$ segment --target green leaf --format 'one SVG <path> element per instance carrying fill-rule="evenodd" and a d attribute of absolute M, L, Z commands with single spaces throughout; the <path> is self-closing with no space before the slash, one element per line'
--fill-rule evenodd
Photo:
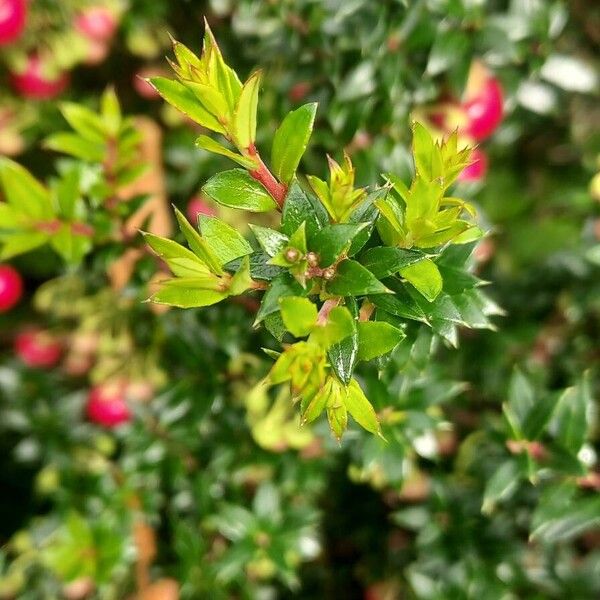
<path fill-rule="evenodd" d="M 197 255 L 209 268 L 213 272 L 220 275 L 224 272 L 222 267 L 223 263 L 219 259 L 219 258 L 209 245 L 207 241 L 201 237 L 198 231 L 192 226 L 184 215 L 175 207 L 175 213 L 180 229 L 193 253 Z"/>
<path fill-rule="evenodd" d="M 424 259 L 425 255 L 419 251 L 393 247 L 381 246 L 368 249 L 360 258 L 361 264 L 371 271 L 377 278 L 383 279 L 396 274 L 402 269 Z"/>
<path fill-rule="evenodd" d="M 380 426 L 374 408 L 364 394 L 361 388 L 356 380 L 351 380 L 348 386 L 347 393 L 345 400 L 346 408 L 354 420 L 362 427 L 366 430 L 374 434 L 380 434 Z"/>
<path fill-rule="evenodd" d="M 204 215 L 199 215 L 199 225 L 203 238 L 219 261 L 221 266 L 237 258 L 251 254 L 253 250 L 251 246 L 235 228 L 214 216 Z"/>
<path fill-rule="evenodd" d="M 113 87 L 109 86 L 102 95 L 100 105 L 102 120 L 104 121 L 104 125 L 107 129 L 109 134 L 116 137 L 121 128 L 123 119 L 120 105 L 117 96 Z"/>
<path fill-rule="evenodd" d="M 189 278 L 173 279 L 161 282 L 159 291 L 154 294 L 150 299 L 153 302 L 183 308 L 202 307 L 211 305 L 219 302 L 228 296 L 228 292 L 218 291 L 212 288 L 213 284 L 218 283 L 218 278 L 212 274 L 212 277 L 204 278 Z"/>
<path fill-rule="evenodd" d="M 275 201 L 261 184 L 250 176 L 246 171 L 239 169 L 228 170 L 212 177 L 203 187 L 203 192 L 213 200 L 224 206 L 256 212 L 267 212 L 277 208 Z"/>
<path fill-rule="evenodd" d="M 352 334 L 333 344 L 327 352 L 328 360 L 333 370 L 338 378 L 344 385 L 348 385 L 352 378 L 358 355 L 358 336 L 355 329 Z"/>
<path fill-rule="evenodd" d="M 17 163 L 5 157 L 0 157 L 0 182 L 7 202 L 34 221 L 51 220 L 54 214 L 49 191 L 29 173 L 26 169 Z"/>
<path fill-rule="evenodd" d="M 576 497 L 577 490 L 572 483 L 550 486 L 540 498 L 538 506 L 533 515 L 530 540 L 550 544 L 568 541 L 592 529 L 597 529 L 600 525 L 600 498 L 596 495 L 589 497 Z"/>
<path fill-rule="evenodd" d="M 154 234 L 143 232 L 144 237 L 146 242 L 158 256 L 165 261 L 173 273 L 179 277 L 192 278 L 200 277 L 209 274 L 210 270 L 206 264 L 197 256 L 192 252 L 183 246 L 169 239 L 157 236 Z"/>
<path fill-rule="evenodd" d="M 320 416 L 327 406 L 327 402 L 332 392 L 332 387 L 334 384 L 333 378 L 329 378 L 312 399 L 301 416 L 304 423 L 310 423 Z"/>
<path fill-rule="evenodd" d="M 537 401 L 534 406 L 529 412 L 522 425 L 522 430 L 524 437 L 528 440 L 536 440 L 543 434 L 555 411 L 558 405 L 559 397 L 557 394 L 548 394 L 547 396 Z"/>
<path fill-rule="evenodd" d="M 349 336 L 354 334 L 356 330 L 355 321 L 351 313 L 347 307 L 341 306 L 337 306 L 330 311 L 325 324 L 321 324 L 313 330 L 309 341 L 314 342 L 325 350 Z"/>
<path fill-rule="evenodd" d="M 56 198 L 61 214 L 65 219 L 72 220 L 75 215 L 76 202 L 80 199 L 80 169 L 76 167 L 74 168 L 69 168 L 63 175 L 54 188 Z"/>
<path fill-rule="evenodd" d="M 91 240 L 86 236 L 81 236 L 73 234 L 70 224 L 63 224 L 59 230 L 50 237 L 50 243 L 53 249 L 69 264 L 76 265 L 80 263 L 83 258 L 91 249 Z"/>
<path fill-rule="evenodd" d="M 196 139 L 195 144 L 198 147 L 212 153 L 221 155 L 229 158 L 247 169 L 251 169 L 256 167 L 256 163 L 252 159 L 246 158 L 222 145 L 208 136 L 202 135 Z"/>
<path fill-rule="evenodd" d="M 389 281 L 388 285 L 393 291 L 395 295 L 374 295 L 369 297 L 369 300 L 379 308 L 393 315 L 425 323 L 429 322 L 428 316 L 423 309 L 410 295 L 403 284 L 393 285 L 397 282 Z"/>
<path fill-rule="evenodd" d="M 228 291 L 229 295 L 239 295 L 252 288 L 252 284 L 253 282 L 250 271 L 250 261 L 248 256 L 244 256 L 241 263 L 241 266 L 232 278 L 228 287 Z"/>
<path fill-rule="evenodd" d="M 570 453 L 576 455 L 586 442 L 590 425 L 593 402 L 590 389 L 589 378 L 587 373 L 578 384 L 565 390 L 558 402 L 555 427 L 557 432 L 557 442 Z"/>
<path fill-rule="evenodd" d="M 362 360 L 367 361 L 392 351 L 405 337 L 405 333 L 401 330 L 386 322 L 368 321 L 366 322 L 359 322 L 357 326 L 359 347 L 358 354 L 358 360 Z"/>
<path fill-rule="evenodd" d="M 296 337 L 303 337 L 309 335 L 316 324 L 318 311 L 316 305 L 306 298 L 300 297 L 284 297 L 279 300 L 281 311 L 281 315 L 286 328 Z"/>
<path fill-rule="evenodd" d="M 61 113 L 69 124 L 81 137 L 90 142 L 102 144 L 105 143 L 106 135 L 101 117 L 96 114 L 89 109 L 76 103 L 69 102 L 65 102 L 60 105 Z"/>
<path fill-rule="evenodd" d="M 343 396 L 344 390 L 337 386 L 334 385 L 330 394 L 327 400 L 327 404 L 326 408 L 329 425 L 332 432 L 339 441 L 347 427 L 347 409 Z"/>
<path fill-rule="evenodd" d="M 238 146 L 243 149 L 247 149 L 254 143 L 256 135 L 257 108 L 258 104 L 258 96 L 262 75 L 260 71 L 252 73 L 242 88 L 234 114 L 233 123 L 235 139 Z"/>
<path fill-rule="evenodd" d="M 426 181 L 431 182 L 443 175 L 443 163 L 440 149 L 433 139 L 432 135 L 426 127 L 418 122 L 413 123 L 413 153 L 417 174 L 422 176 Z M 411 193 L 411 198 L 415 195 Z"/>
<path fill-rule="evenodd" d="M 347 251 L 356 235 L 369 226 L 368 222 L 357 224 L 335 224 L 326 226 L 315 234 L 309 241 L 309 248 L 319 256 L 319 267 L 327 267 L 334 263 L 343 253 Z"/>
<path fill-rule="evenodd" d="M 500 465 L 487 483 L 484 493 L 482 507 L 482 512 L 486 514 L 490 514 L 498 503 L 509 499 L 517 489 L 522 478 L 522 474 L 517 461 L 513 459 L 508 459 Z"/>
<path fill-rule="evenodd" d="M 317 231 L 329 223 L 329 218 L 327 212 L 320 202 L 311 194 L 306 194 L 295 179 L 291 185 L 286 198 L 282 214 L 281 232 L 289 236 L 293 234 L 304 221 L 306 224 L 306 231 L 309 238 L 314 235 Z"/>
<path fill-rule="evenodd" d="M 0 254 L 0 260 L 6 260 L 35 249 L 43 245 L 48 242 L 49 238 L 48 234 L 40 232 L 30 231 L 23 233 L 17 233 L 13 234 L 1 241 L 2 247 Z"/>
<path fill-rule="evenodd" d="M 327 290 L 330 294 L 342 296 L 357 296 L 373 294 L 386 294 L 390 292 L 373 274 L 359 263 L 353 260 L 347 259 L 338 264 L 335 277 L 327 283 Z"/>
<path fill-rule="evenodd" d="M 59 132 L 49 136 L 45 139 L 43 144 L 44 148 L 58 152 L 89 162 L 95 162 L 100 163 L 104 159 L 105 151 L 105 146 L 97 143 L 86 140 L 74 133 L 68 132 Z"/>
<path fill-rule="evenodd" d="M 228 109 L 227 100 L 219 90 L 207 84 L 186 80 L 184 84 L 194 95 L 207 111 L 219 121 L 224 117 L 226 118 L 228 114 Z"/>
<path fill-rule="evenodd" d="M 380 188 L 370 193 L 367 197 L 349 216 L 347 222 L 350 224 L 365 223 L 366 227 L 359 232 L 353 239 L 348 252 L 350 258 L 360 251 L 369 240 L 379 216 L 379 211 L 374 202 L 387 194 L 387 189 Z"/>
<path fill-rule="evenodd" d="M 426 258 L 402 268 L 400 271 L 401 276 L 414 286 L 428 301 L 432 302 L 439 294 L 442 290 L 443 282 L 441 275 L 435 263 L 431 260 Z"/>
<path fill-rule="evenodd" d="M 279 253 L 289 242 L 289 238 L 278 231 L 268 228 L 252 224 L 248 224 L 250 228 L 262 249 L 270 256 L 272 257 Z"/>
<path fill-rule="evenodd" d="M 287 184 L 292 180 L 309 141 L 312 131 L 318 103 L 308 103 L 288 113 L 277 130 L 274 137 L 271 156 L 272 166 L 274 174 L 280 181 Z"/>
<path fill-rule="evenodd" d="M 259 323 L 267 316 L 280 310 L 280 298 L 290 296 L 301 296 L 303 291 L 302 286 L 290 275 L 286 272 L 272 280 L 271 284 L 263 297 L 261 305 L 256 317 L 255 325 Z"/>
<path fill-rule="evenodd" d="M 204 108 L 193 92 L 180 82 L 161 77 L 154 77 L 147 81 L 153 86 L 163 99 L 197 123 L 215 132 L 225 134 L 226 130 L 216 118 L 208 111 Z"/>
<path fill-rule="evenodd" d="M 519 369 L 515 369 L 512 376 L 509 384 L 508 397 L 508 405 L 512 413 L 516 417 L 521 433 L 527 417 L 534 408 L 535 402 L 535 395 L 533 387 L 528 380 Z"/>

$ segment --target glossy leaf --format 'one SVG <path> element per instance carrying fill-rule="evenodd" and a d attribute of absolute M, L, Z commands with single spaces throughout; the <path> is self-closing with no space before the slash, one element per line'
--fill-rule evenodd
<path fill-rule="evenodd" d="M 333 344 L 329 349 L 327 355 L 331 367 L 340 381 L 345 385 L 349 384 L 353 375 L 358 356 L 358 336 L 355 330 L 353 333 L 340 341 Z"/>
<path fill-rule="evenodd" d="M 331 281 L 327 283 L 327 291 L 331 294 L 343 296 L 358 296 L 374 294 L 386 294 L 390 292 L 373 274 L 359 263 L 353 260 L 345 259 L 337 266 L 336 275 Z"/>
<path fill-rule="evenodd" d="M 400 269 L 400 275 L 410 283 L 430 302 L 436 299 L 442 290 L 443 282 L 441 275 L 436 265 L 432 260 L 425 258 Z"/>
<path fill-rule="evenodd" d="M 199 215 L 199 225 L 202 236 L 214 254 L 218 259 L 221 265 L 223 265 L 237 258 L 251 254 L 253 250 L 251 246 L 235 228 L 216 217 L 208 215 Z"/>
<path fill-rule="evenodd" d="M 306 231 L 309 238 L 329 222 L 326 210 L 314 196 L 306 194 L 299 185 L 297 181 L 294 180 L 291 185 L 285 201 L 282 214 L 281 232 L 289 236 L 293 234 L 304 221 L 306 224 Z"/>
<path fill-rule="evenodd" d="M 357 224 L 335 224 L 326 226 L 315 234 L 309 241 L 309 248 L 318 255 L 319 267 L 325 267 L 329 266 L 339 259 L 350 247 L 354 238 L 363 230 L 368 226 L 367 222 Z"/>
<path fill-rule="evenodd" d="M 203 186 L 203 192 L 213 200 L 224 206 L 256 212 L 266 212 L 276 209 L 276 203 L 263 186 L 245 171 L 240 169 L 235 169 L 219 173 L 213 177 Z"/>
<path fill-rule="evenodd" d="M 402 269 L 426 258 L 421 251 L 385 246 L 379 246 L 367 250 L 360 258 L 361 264 L 371 271 L 377 278 L 382 279 L 398 273 Z"/>
<path fill-rule="evenodd" d="M 274 175 L 281 181 L 287 184 L 293 179 L 301 158 L 305 151 L 312 132 L 317 107 L 317 103 L 310 103 L 302 106 L 295 110 L 288 113 L 274 135 L 271 157 Z"/>
<path fill-rule="evenodd" d="M 367 321 L 357 323 L 358 335 L 358 355 L 357 359 L 367 361 L 392 351 L 405 337 L 405 333 L 401 330 L 386 322 Z"/>

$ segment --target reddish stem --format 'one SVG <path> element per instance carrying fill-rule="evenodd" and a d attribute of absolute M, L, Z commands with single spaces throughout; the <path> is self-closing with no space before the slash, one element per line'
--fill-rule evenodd
<path fill-rule="evenodd" d="M 249 173 L 253 178 L 260 182 L 273 198 L 276 202 L 279 208 L 282 209 L 284 204 L 287 193 L 287 187 L 276 179 L 264 163 L 254 145 L 251 145 L 248 149 L 249 156 L 256 160 L 258 165 L 256 169 L 250 170 Z"/>
<path fill-rule="evenodd" d="M 328 317 L 331 310 L 339 305 L 341 301 L 340 296 L 335 298 L 331 298 L 325 301 L 320 310 L 318 314 L 317 325 L 323 326 L 327 324 Z"/>

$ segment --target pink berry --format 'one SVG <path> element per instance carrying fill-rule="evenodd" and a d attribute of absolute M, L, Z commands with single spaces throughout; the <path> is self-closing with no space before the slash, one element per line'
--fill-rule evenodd
<path fill-rule="evenodd" d="M 62 72 L 53 77 L 49 76 L 44 72 L 46 67 L 42 58 L 35 54 L 28 56 L 26 67 L 22 72 L 17 73 L 13 73 L 11 78 L 13 86 L 23 97 L 32 99 L 43 100 L 48 100 L 54 98 L 62 93 L 68 86 L 70 79 L 68 73 Z"/>
<path fill-rule="evenodd" d="M 500 83 L 480 61 L 475 61 L 471 67 L 463 104 L 468 120 L 465 132 L 478 141 L 484 139 L 493 133 L 502 121 L 503 113 L 503 93 Z"/>
<path fill-rule="evenodd" d="M 20 332 L 16 337 L 15 342 L 15 351 L 17 355 L 27 366 L 35 368 L 49 368 L 55 366 L 59 361 L 63 351 L 62 344 L 53 336 L 47 332 L 37 329 Z"/>
<path fill-rule="evenodd" d="M 160 95 L 153 86 L 146 81 L 147 78 L 158 75 L 157 70 L 149 67 L 143 68 L 134 75 L 132 81 L 133 86 L 137 93 L 143 98 L 150 100 L 155 100 L 160 98 Z"/>
<path fill-rule="evenodd" d="M 87 41 L 87 53 L 84 61 L 87 66 L 94 66 L 100 64 L 106 59 L 110 51 L 110 44 L 106 41 L 89 38 Z"/>
<path fill-rule="evenodd" d="M 15 41 L 21 34 L 25 28 L 27 13 L 27 0 L 0 0 L 0 46 L 9 44 Z"/>
<path fill-rule="evenodd" d="M 118 26 L 118 21 L 114 14 L 108 9 L 102 6 L 93 6 L 85 9 L 76 16 L 74 22 L 75 29 L 85 37 L 95 41 L 107 41 L 113 36 Z"/>
<path fill-rule="evenodd" d="M 0 265 L 0 313 L 8 311 L 18 303 L 23 293 L 23 283 L 19 272 L 8 264 Z"/>
<path fill-rule="evenodd" d="M 484 151 L 479 148 L 475 148 L 472 153 L 471 158 L 471 164 L 464 169 L 459 176 L 458 180 L 465 182 L 475 182 L 480 181 L 485 178 L 488 167 L 488 158 Z"/>
<path fill-rule="evenodd" d="M 215 216 L 217 215 L 217 211 L 202 198 L 197 196 L 191 199 L 188 204 L 186 212 L 187 216 L 191 223 L 195 225 L 197 223 L 199 215 L 204 214 L 204 215 Z"/>
<path fill-rule="evenodd" d="M 97 386 L 91 389 L 89 393 L 86 409 L 86 413 L 90 421 L 108 428 L 114 428 L 131 420 L 131 413 L 127 405 L 125 398 L 125 387 L 122 383 L 116 382 L 115 383 L 105 384 Z"/>

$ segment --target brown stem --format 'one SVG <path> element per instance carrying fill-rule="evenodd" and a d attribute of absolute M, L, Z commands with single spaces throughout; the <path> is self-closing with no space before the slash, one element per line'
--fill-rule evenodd
<path fill-rule="evenodd" d="M 255 179 L 260 182 L 273 198 L 276 202 L 279 208 L 282 209 L 284 204 L 287 193 L 287 187 L 276 179 L 264 163 L 254 145 L 251 145 L 248 149 L 248 155 L 255 160 L 257 164 L 257 168 L 249 171 L 249 174 Z"/>
<path fill-rule="evenodd" d="M 329 314 L 333 308 L 337 307 L 341 301 L 341 297 L 331 298 L 325 301 L 319 312 L 317 320 L 317 324 L 321 326 L 326 325 L 328 318 Z"/>
<path fill-rule="evenodd" d="M 370 318 L 375 309 L 375 305 L 366 299 L 363 303 L 359 312 L 359 321 L 364 322 L 369 321 Z"/>

